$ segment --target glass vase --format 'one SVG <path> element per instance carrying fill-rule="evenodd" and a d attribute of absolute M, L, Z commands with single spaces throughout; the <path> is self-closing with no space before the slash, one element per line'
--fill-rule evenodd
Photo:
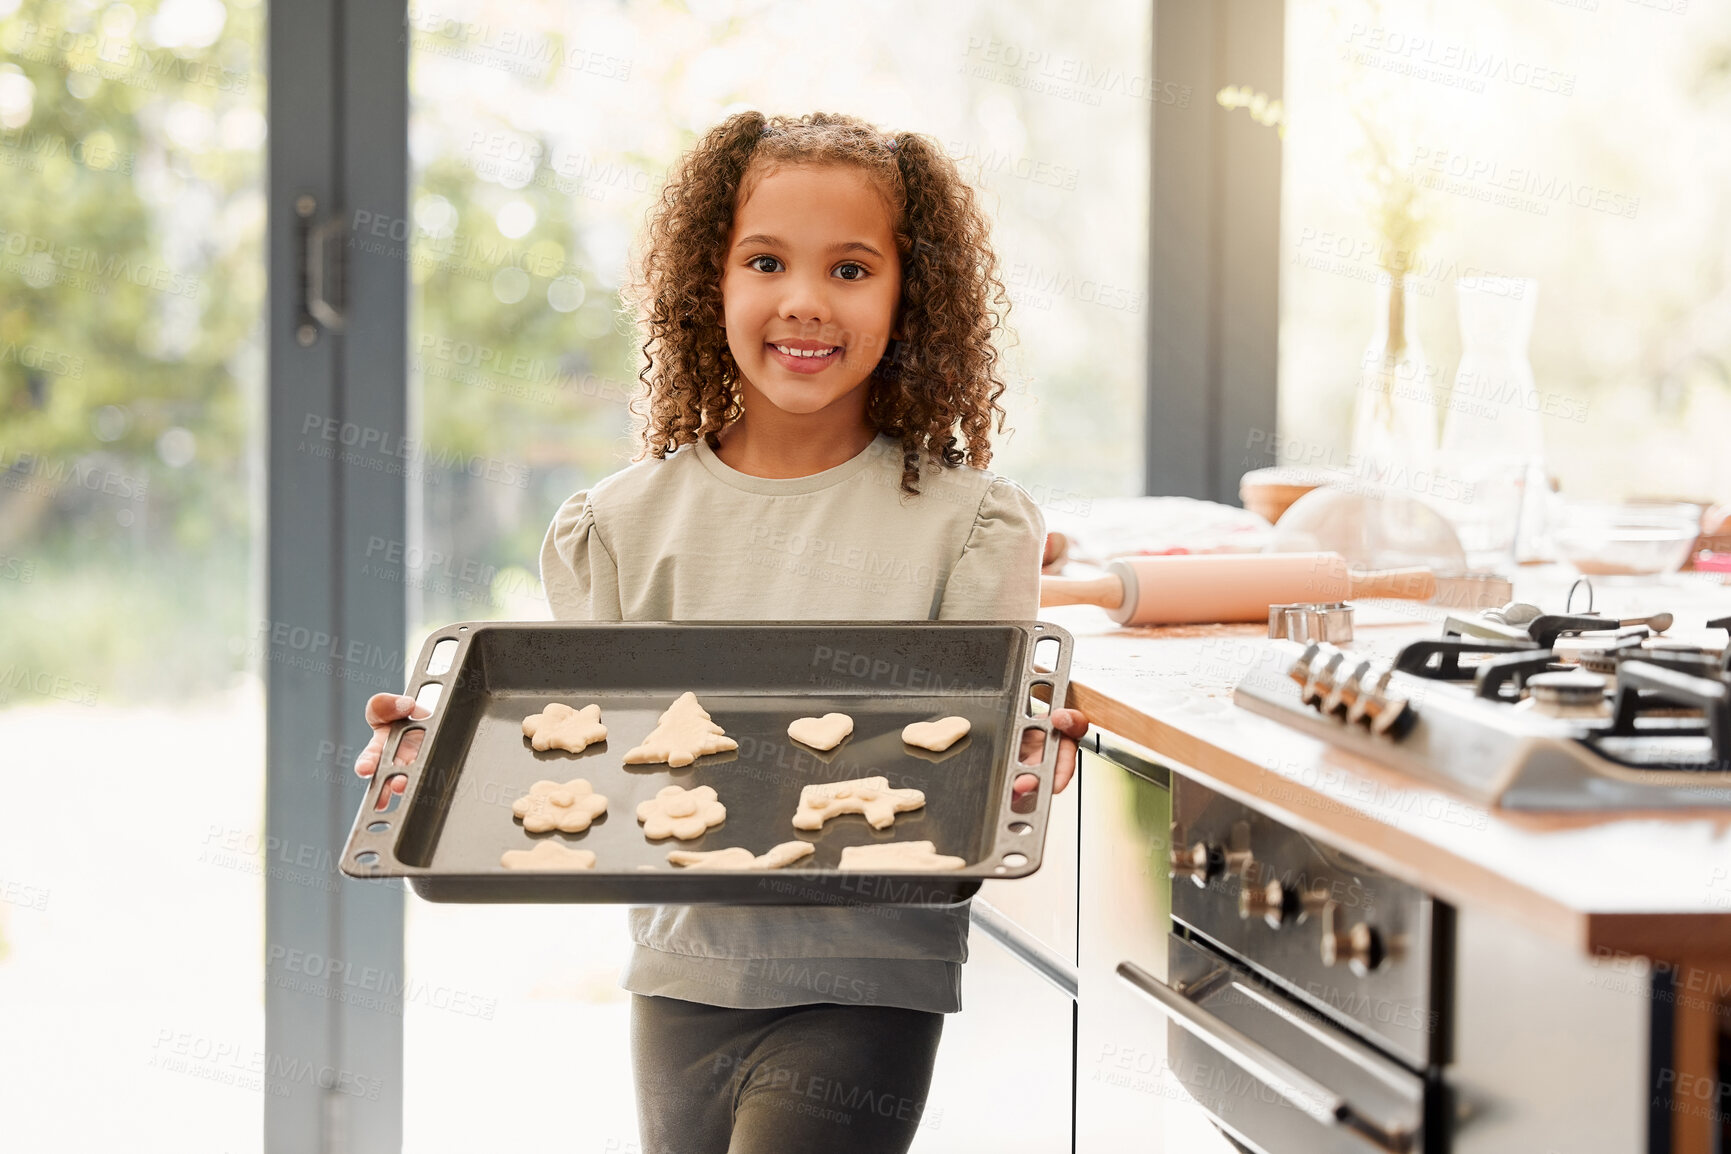
<path fill-rule="evenodd" d="M 1536 527 L 1543 490 L 1543 437 L 1540 399 L 1527 353 L 1535 313 L 1538 285 L 1534 279 L 1514 277 L 1467 277 L 1456 284 L 1462 351 L 1454 385 L 1446 403 L 1438 462 L 1438 475 L 1448 481 L 1449 498 L 1439 506 L 1456 528 L 1471 567 L 1497 567 L 1514 563 L 1517 536 Z"/>
<path fill-rule="evenodd" d="M 1431 368 L 1426 362 L 1417 334 L 1410 303 L 1413 285 L 1410 278 L 1390 275 L 1377 284 L 1376 327 L 1362 357 L 1355 396 L 1351 445 L 1352 471 L 1365 481 L 1394 490 L 1422 495 L 1434 458 L 1436 442 L 1436 403 Z"/>

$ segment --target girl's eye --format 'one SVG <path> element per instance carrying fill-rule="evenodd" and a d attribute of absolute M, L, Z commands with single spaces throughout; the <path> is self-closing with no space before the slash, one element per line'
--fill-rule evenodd
<path fill-rule="evenodd" d="M 756 271 L 767 273 L 777 272 L 779 268 L 767 268 L 761 267 L 761 262 L 768 262 L 779 267 L 780 261 L 772 256 L 760 255 L 750 259 L 746 264 Z"/>
<path fill-rule="evenodd" d="M 863 266 L 855 262 L 847 262 L 837 267 L 836 272 L 839 276 L 846 270 L 853 270 L 858 275 L 842 275 L 840 279 L 849 280 L 859 280 L 868 275 L 868 270 Z"/>

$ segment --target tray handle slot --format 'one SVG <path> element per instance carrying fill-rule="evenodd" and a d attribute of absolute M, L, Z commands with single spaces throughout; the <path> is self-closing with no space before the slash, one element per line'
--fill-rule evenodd
<path fill-rule="evenodd" d="M 435 643 L 422 666 L 423 671 L 429 676 L 436 677 L 447 673 L 455 666 L 458 639 L 446 636 Z"/>
<path fill-rule="evenodd" d="M 1067 699 L 1068 673 L 1074 641 L 1068 631 L 1044 621 L 1027 625 L 1029 641 L 1025 649 L 1017 695 L 1018 713 L 1024 713 L 1008 752 L 1010 763 L 996 828 L 1011 839 L 1005 846 L 1032 835 L 1032 844 L 1043 844 L 1047 817 L 1061 736 L 1052 726 L 1050 709 L 1061 707 Z M 1029 729 L 1042 733 L 1043 748 L 1038 762 L 1025 765 L 1021 759 L 1021 740 Z M 1013 864 L 1000 855 L 992 873 L 1000 876 L 1021 876 L 1030 870 L 1026 854 L 1014 854 L 1023 861 Z M 1036 788 L 1018 796 L 1014 789 L 1015 780 L 1025 774 L 1037 778 Z M 1043 713 L 1034 713 L 1036 699 L 1048 706 Z"/>
<path fill-rule="evenodd" d="M 397 824 L 412 803 L 428 750 L 435 742 L 444 713 L 438 708 L 446 699 L 457 670 L 462 670 L 475 634 L 468 624 L 452 625 L 428 636 L 409 679 L 410 686 L 420 683 L 414 694 L 417 704 L 429 709 L 428 717 L 394 722 L 380 755 L 379 766 L 366 785 L 361 812 L 372 818 L 363 825 L 357 822 L 344 852 L 343 869 L 352 876 L 376 875 L 383 868 L 401 867 L 394 853 Z M 394 765 L 396 754 L 406 733 L 418 729 L 425 731 L 417 754 L 407 765 Z M 400 776 L 407 778 L 402 795 L 381 810 L 378 802 L 391 781 Z"/>
<path fill-rule="evenodd" d="M 443 696 L 444 686 L 441 681 L 426 681 L 420 686 L 415 695 L 416 705 L 427 710 L 429 717 L 436 711 Z"/>

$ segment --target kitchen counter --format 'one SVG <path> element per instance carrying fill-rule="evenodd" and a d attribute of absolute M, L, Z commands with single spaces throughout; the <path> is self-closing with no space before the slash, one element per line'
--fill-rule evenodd
<path fill-rule="evenodd" d="M 1491 810 L 1236 707 L 1230 692 L 1245 676 L 1283 677 L 1260 624 L 1121 628 L 1095 607 L 1073 606 L 1042 610 L 1042 617 L 1070 630 L 1077 640 L 1071 665 L 1070 703 L 1086 712 L 1095 726 L 1143 747 L 1160 762 L 1457 905 L 1490 907 L 1588 954 L 1629 954 L 1696 964 L 1731 961 L 1731 809 L 1571 814 Z M 1731 609 L 1731 589 L 1676 577 L 1663 589 L 1600 590 L 1600 609 L 1628 616 L 1639 606 L 1672 609 L 1679 621 L 1671 636 L 1706 641 L 1705 618 Z M 1353 648 L 1391 657 L 1406 641 L 1440 635 L 1440 614 L 1421 606 L 1397 611 L 1385 602 L 1360 606 Z M 1517 583 L 1517 595 L 1549 605 L 1562 603 L 1552 588 L 1536 589 Z"/>

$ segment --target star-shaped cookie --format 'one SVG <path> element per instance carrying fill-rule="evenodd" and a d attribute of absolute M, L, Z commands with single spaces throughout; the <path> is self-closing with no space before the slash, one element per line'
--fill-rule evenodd
<path fill-rule="evenodd" d="M 593 868 L 596 858 L 594 851 L 572 848 L 552 840 L 538 842 L 532 849 L 506 851 L 501 858 L 501 865 L 508 869 L 560 870 L 587 870 Z"/>
<path fill-rule="evenodd" d="M 762 855 L 753 855 L 750 850 L 740 847 L 711 851 L 693 851 L 671 850 L 667 856 L 670 863 L 677 866 L 732 870 L 762 870 L 779 869 L 812 853 L 815 847 L 810 843 L 795 840 L 778 844 Z"/>
<path fill-rule="evenodd" d="M 925 795 L 918 789 L 891 789 L 885 776 L 874 776 L 838 782 L 805 786 L 802 790 L 798 808 L 792 822 L 797 830 L 818 830 L 831 817 L 852 813 L 861 813 L 874 829 L 883 829 L 893 824 L 896 814 L 925 806 Z"/>
<path fill-rule="evenodd" d="M 717 799 L 716 791 L 707 785 L 688 790 L 676 785 L 661 788 L 655 798 L 639 803 L 636 816 L 644 826 L 645 835 L 652 840 L 672 836 L 683 841 L 699 837 L 710 827 L 718 825 L 725 819 L 726 809 Z"/>
<path fill-rule="evenodd" d="M 578 710 L 562 703 L 554 702 L 547 705 L 541 713 L 525 717 L 522 722 L 523 734 L 530 739 L 534 750 L 541 751 L 557 748 L 576 753 L 582 752 L 588 744 L 601 742 L 607 737 L 607 728 L 600 721 L 600 708 L 598 704 L 592 704 Z"/>
<path fill-rule="evenodd" d="M 737 741 L 724 735 L 723 728 L 712 720 L 691 691 L 678 697 L 660 716 L 656 728 L 637 746 L 627 752 L 622 759 L 625 764 L 667 763 L 671 768 L 689 765 L 699 756 L 738 749 Z"/>
<path fill-rule="evenodd" d="M 514 815 L 523 820 L 525 830 L 532 832 L 547 832 L 555 829 L 569 833 L 582 832 L 607 809 L 607 798 L 595 793 L 588 780 L 580 778 L 563 783 L 547 780 L 536 781 L 528 794 L 515 800 L 512 806 Z"/>

